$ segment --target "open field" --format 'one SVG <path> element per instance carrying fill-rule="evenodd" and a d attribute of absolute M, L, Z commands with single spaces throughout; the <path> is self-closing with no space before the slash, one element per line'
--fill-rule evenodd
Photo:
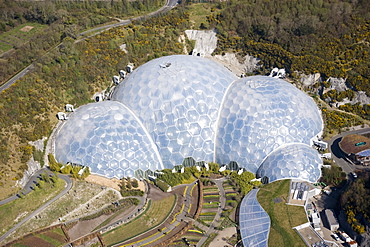
<path fill-rule="evenodd" d="M 202 22 L 206 25 L 208 24 L 207 19 L 206 17 L 212 13 L 212 14 L 216 14 L 220 11 L 215 7 L 218 5 L 207 3 L 194 3 L 189 6 L 188 5 L 190 15 L 190 19 L 193 23 L 193 29 L 199 29 Z"/>
<path fill-rule="evenodd" d="M 1 221 L 0 235 L 4 234 L 7 231 L 12 227 L 18 222 L 34 211 L 42 205 L 54 197 L 61 192 L 64 188 L 65 182 L 59 178 L 55 184 L 49 183 L 45 183 L 43 189 L 38 188 L 34 191 L 31 192 L 22 198 L 21 198 L 0 206 L 0 223 Z"/>
<path fill-rule="evenodd" d="M 115 229 L 104 234 L 103 237 L 104 240 L 107 245 L 111 245 L 131 238 L 145 232 L 154 227 L 158 225 L 165 220 L 173 207 L 175 203 L 176 198 L 173 194 L 167 197 L 160 200 L 154 201 L 150 201 L 150 204 L 144 213 L 137 218 Z"/>
<path fill-rule="evenodd" d="M 290 181 L 288 180 L 281 180 L 266 185 L 261 188 L 257 196 L 259 202 L 269 215 L 271 220 L 271 225 L 268 243 L 270 247 L 279 246 L 292 246 L 296 247 L 301 246 L 306 246 L 301 238 L 292 228 L 303 223 L 308 222 L 303 207 L 287 205 L 286 200 L 288 196 Z M 278 203 L 274 203 L 274 199 L 279 197 L 283 200 Z"/>
<path fill-rule="evenodd" d="M 0 54 L 9 50 L 15 47 L 19 46 L 28 41 L 29 41 L 34 34 L 46 27 L 46 25 L 44 25 L 37 23 L 25 23 L 11 30 L 0 35 Z"/>

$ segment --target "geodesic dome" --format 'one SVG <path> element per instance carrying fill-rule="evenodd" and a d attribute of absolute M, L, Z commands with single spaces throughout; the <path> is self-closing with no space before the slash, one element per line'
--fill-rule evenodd
<path fill-rule="evenodd" d="M 305 144 L 289 144 L 285 145 L 274 151 L 268 156 L 266 158 L 258 169 L 257 174 L 260 178 L 265 176 L 269 178 L 270 182 L 282 179 L 300 179 L 312 182 L 313 183 L 319 179 L 321 175 L 321 170 L 316 168 L 321 166 L 322 161 L 320 157 L 316 150 Z"/>
<path fill-rule="evenodd" d="M 126 104 L 138 117 L 147 129 L 157 146 L 161 155 L 165 168 L 171 168 L 175 165 L 181 164 L 184 158 L 192 157 L 197 161 L 213 161 L 214 152 L 215 126 L 222 99 L 228 87 L 237 77 L 224 67 L 217 63 L 205 58 L 182 55 L 157 58 L 141 66 L 136 70 L 119 86 L 113 95 L 113 99 Z"/>
<path fill-rule="evenodd" d="M 241 166 L 252 172 L 256 172 L 264 158 L 283 144 L 292 143 L 304 143 L 310 145 L 310 140 L 321 132 L 323 128 L 323 124 L 320 113 L 316 105 L 312 99 L 304 93 L 289 83 L 280 79 L 263 76 L 252 76 L 237 80 L 230 87 L 224 100 L 219 120 L 216 145 L 216 161 L 219 163 L 227 163 L 232 160 L 237 162 Z"/>
<path fill-rule="evenodd" d="M 267 161 L 268 156 L 280 148 L 291 143 L 302 143 L 310 146 L 311 139 L 321 133 L 323 124 L 320 113 L 313 100 L 307 95 L 283 80 L 264 76 L 255 76 L 239 79 L 222 65 L 205 58 L 181 55 L 175 55 L 155 59 L 141 66 L 127 76 L 125 80 L 115 89 L 111 101 L 84 106 L 74 112 L 57 135 L 56 146 L 56 157 L 58 161 L 76 163 L 90 166 L 93 173 L 109 177 L 134 176 L 135 172 L 142 174 L 150 174 L 157 169 L 170 168 L 183 163 L 184 159 L 192 157 L 195 162 L 206 161 L 215 161 L 222 164 L 233 162 L 255 174 L 263 162 Z M 280 179 L 282 175 L 265 172 L 263 176 L 271 176 L 270 181 L 275 178 Z M 315 163 L 315 175 L 320 169 L 320 164 Z M 274 167 L 273 163 L 264 163 L 264 167 Z M 312 153 L 304 148 L 296 151 Z M 299 159 L 304 159 L 306 155 L 298 155 Z"/>
<path fill-rule="evenodd" d="M 110 101 L 104 102 L 92 103 L 81 107 L 76 110 L 58 133 L 55 140 L 56 158 L 59 162 L 65 163 L 70 162 L 89 166 L 92 173 L 99 174 L 111 178 L 133 177 L 136 169 L 149 170 L 163 169 L 159 155 L 153 143 L 139 122 L 126 106 L 118 102 Z"/>

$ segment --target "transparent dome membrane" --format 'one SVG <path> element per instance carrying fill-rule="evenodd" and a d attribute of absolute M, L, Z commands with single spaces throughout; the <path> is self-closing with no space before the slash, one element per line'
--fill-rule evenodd
<path fill-rule="evenodd" d="M 80 107 L 75 111 L 57 134 L 55 144 L 56 159 L 60 162 L 65 163 L 70 162 L 90 167 L 92 173 L 97 174 L 111 178 L 113 177 L 120 178 L 129 176 L 133 176 L 133 171 L 140 168 L 153 170 L 162 169 L 160 159 L 156 152 L 156 148 L 127 107 L 118 102 L 110 101 L 103 101 L 105 102 L 93 103 Z"/>
<path fill-rule="evenodd" d="M 240 79 L 236 81 L 231 85 L 222 107 L 216 139 L 216 161 L 221 164 L 230 162 L 230 160 L 235 161 L 241 166 L 252 172 L 256 172 L 264 158 L 271 152 L 283 144 L 294 142 L 301 143 L 310 144 L 310 139 L 314 137 L 322 131 L 323 124 L 319 110 L 313 100 L 306 94 L 285 81 L 278 79 L 265 76 L 253 76 Z M 231 149 L 236 152 L 230 152 Z"/>
<path fill-rule="evenodd" d="M 318 154 L 316 150 L 307 145 L 303 144 L 288 144 L 290 145 L 285 145 L 271 153 L 263 162 L 257 173 L 257 177 L 268 177 L 270 182 L 282 179 L 298 179 L 308 181 L 314 183 L 320 178 L 321 174 L 321 167 L 322 161 Z"/>
<path fill-rule="evenodd" d="M 205 58 L 182 55 L 175 55 L 155 59 L 139 67 L 125 80 L 120 84 L 114 94 L 113 99 L 124 103 L 139 117 L 157 145 L 166 169 L 182 163 L 183 159 L 187 157 L 192 157 L 198 161 L 213 161 L 214 152 L 215 126 L 223 95 L 230 84 L 237 79 L 235 75 L 221 65 Z"/>

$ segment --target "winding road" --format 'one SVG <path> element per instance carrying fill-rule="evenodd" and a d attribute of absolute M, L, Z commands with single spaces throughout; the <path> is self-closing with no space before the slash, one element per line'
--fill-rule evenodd
<path fill-rule="evenodd" d="M 69 176 L 58 174 L 58 177 L 66 182 L 65 187 L 62 192 L 58 194 L 58 195 L 47 202 L 40 207 L 36 210 L 27 216 L 22 220 L 14 226 L 3 235 L 0 238 L 0 242 L 4 240 L 6 238 L 13 232 L 30 219 L 35 216 L 47 207 L 52 203 L 61 197 L 65 194 L 70 190 L 72 186 L 72 182 Z M 52 174 L 49 170 L 48 172 L 49 174 L 51 173 Z M 31 181 L 33 181 L 32 178 Z"/>
<path fill-rule="evenodd" d="M 111 28 L 130 24 L 133 21 L 146 19 L 162 13 L 165 13 L 173 8 L 178 4 L 178 0 L 167 0 L 164 6 L 157 10 L 146 15 L 133 18 L 127 20 L 123 20 L 118 23 L 111 24 L 95 28 L 82 32 L 76 36 L 80 37 L 84 37 L 83 38 L 76 40 L 75 43 L 77 43 L 85 39 L 96 35 L 101 32 L 97 32 L 95 31 L 106 30 L 107 30 Z M 0 92 L 1 92 L 7 89 L 18 80 L 25 76 L 25 75 L 33 69 L 33 64 L 31 64 L 25 68 L 2 85 L 0 87 Z M 93 33 L 91 32 L 96 32 L 88 36 L 85 36 L 89 33 Z M 62 44 L 60 44 L 56 46 L 60 46 Z"/>

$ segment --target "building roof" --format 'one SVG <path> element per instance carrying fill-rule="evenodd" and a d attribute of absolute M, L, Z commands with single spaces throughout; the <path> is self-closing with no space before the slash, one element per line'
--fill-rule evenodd
<path fill-rule="evenodd" d="M 370 149 L 370 139 L 364 136 L 356 134 L 352 134 L 350 135 L 344 136 L 340 142 L 339 141 L 339 146 L 345 153 L 350 154 L 357 154 L 362 155 L 358 153 L 360 153 L 366 151 Z"/>
<path fill-rule="evenodd" d="M 268 247 L 268 237 L 270 229 L 270 219 L 268 215 L 258 202 L 257 197 L 258 189 L 253 189 L 244 197 L 241 203 L 239 216 L 240 226 L 240 230 L 242 241 L 244 246 L 249 246 Z"/>
<path fill-rule="evenodd" d="M 337 225 L 339 224 L 335 216 L 334 215 L 333 211 L 330 209 L 326 209 L 325 212 L 328 220 L 331 226 L 332 225 Z"/>

